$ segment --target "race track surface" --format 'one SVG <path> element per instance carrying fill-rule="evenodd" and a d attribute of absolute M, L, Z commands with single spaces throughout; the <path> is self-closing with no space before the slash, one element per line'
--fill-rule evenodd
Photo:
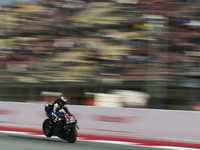
<path fill-rule="evenodd" d="M 82 140 L 78 140 L 74 143 L 72 144 L 60 139 L 55 137 L 51 138 L 49 138 L 42 136 L 26 135 L 0 132 L 0 150 L 59 150 L 108 150 L 162 150 L 164 149 L 166 150 L 170 149 L 179 150 L 181 149 L 173 148 L 160 148 L 136 146 L 123 144 L 117 144 L 102 142 L 86 141 Z M 186 149 L 182 149 L 185 150 L 189 150 L 187 147 Z"/>

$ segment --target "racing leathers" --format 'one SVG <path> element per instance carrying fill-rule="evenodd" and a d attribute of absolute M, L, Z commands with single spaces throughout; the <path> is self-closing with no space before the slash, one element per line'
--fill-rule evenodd
<path fill-rule="evenodd" d="M 59 112 L 63 109 L 69 116 L 72 116 L 72 114 L 71 114 L 66 106 L 67 105 L 62 105 L 59 103 L 59 99 L 55 100 L 53 104 L 49 106 L 49 111 L 53 118 L 54 118 L 54 122 L 58 121 L 61 117 L 61 112 Z"/>

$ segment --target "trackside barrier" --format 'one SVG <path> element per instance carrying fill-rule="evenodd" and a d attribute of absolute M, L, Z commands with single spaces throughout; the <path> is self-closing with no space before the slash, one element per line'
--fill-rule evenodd
<path fill-rule="evenodd" d="M 182 111 L 160 110 L 146 109 L 124 108 L 102 107 L 92 106 L 88 106 L 68 105 L 70 112 L 75 115 L 78 120 L 78 124 L 80 128 L 79 132 L 85 133 L 100 134 L 112 135 L 125 136 L 145 138 L 151 138 L 164 139 L 184 141 L 196 142 L 200 141 L 200 112 L 188 111 Z M 42 123 L 46 117 L 44 109 L 45 104 L 26 103 L 8 102 L 0 102 L 0 126 L 9 126 L 29 128 L 40 129 L 42 128 Z"/>

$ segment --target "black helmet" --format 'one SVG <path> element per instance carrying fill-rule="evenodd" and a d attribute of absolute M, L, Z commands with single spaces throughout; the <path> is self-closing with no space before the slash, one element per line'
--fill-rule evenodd
<path fill-rule="evenodd" d="M 61 106 L 65 105 L 67 102 L 67 98 L 63 96 L 62 95 L 59 99 L 59 102 Z"/>

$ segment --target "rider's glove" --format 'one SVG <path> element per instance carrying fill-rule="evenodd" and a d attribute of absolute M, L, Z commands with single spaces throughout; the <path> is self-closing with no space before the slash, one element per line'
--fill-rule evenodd
<path fill-rule="evenodd" d="M 58 117 L 56 117 L 53 122 L 57 122 L 58 121 Z"/>

